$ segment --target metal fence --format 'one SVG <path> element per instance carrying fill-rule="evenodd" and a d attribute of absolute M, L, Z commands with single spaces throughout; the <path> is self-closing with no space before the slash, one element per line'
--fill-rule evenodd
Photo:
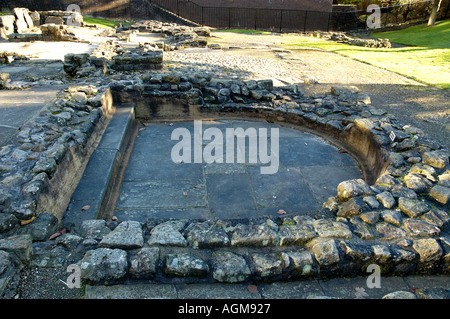
<path fill-rule="evenodd" d="M 148 0 L 153 4 L 174 13 L 179 16 L 201 25 L 225 29 L 246 29 L 288 32 L 323 31 L 346 31 L 366 28 L 366 17 L 371 14 L 364 10 L 356 10 L 340 12 L 327 12 L 296 10 L 219 7 L 202 7 L 189 0 Z M 390 25 L 396 25 L 408 22 L 424 21 L 428 18 L 431 8 L 431 0 L 427 0 L 407 4 L 381 7 L 381 27 L 386 27 Z M 449 17 L 450 1 L 446 0 L 447 4 L 441 10 L 440 17 Z"/>
<path fill-rule="evenodd" d="M 190 1 L 182 0 L 150 0 L 150 2 L 158 6 L 196 23 L 216 28 L 231 29 L 237 28 L 242 29 L 264 30 L 288 32 L 291 31 L 310 31 L 319 30 L 326 31 L 329 29 L 331 13 L 327 12 L 296 10 L 270 9 L 246 8 L 214 7 L 202 7 Z"/>
<path fill-rule="evenodd" d="M 425 0 L 399 5 L 392 5 L 380 8 L 380 27 L 383 28 L 400 25 L 406 23 L 424 22 L 428 19 L 431 12 L 432 0 Z M 366 22 L 366 17 L 372 13 L 365 10 L 351 10 L 353 11 L 341 12 L 333 12 L 329 28 L 330 30 L 339 31 L 345 31 L 359 29 L 364 29 L 367 27 Z M 450 16 L 450 1 L 444 0 L 446 3 L 442 5 L 439 14 L 439 18 L 444 19 Z"/>

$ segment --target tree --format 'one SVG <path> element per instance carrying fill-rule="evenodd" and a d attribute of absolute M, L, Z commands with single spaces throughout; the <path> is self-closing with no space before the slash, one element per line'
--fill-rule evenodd
<path fill-rule="evenodd" d="M 431 26 L 435 24 L 437 16 L 440 6 L 442 2 L 442 0 L 433 0 L 432 3 L 432 9 L 428 22 L 428 26 Z"/>

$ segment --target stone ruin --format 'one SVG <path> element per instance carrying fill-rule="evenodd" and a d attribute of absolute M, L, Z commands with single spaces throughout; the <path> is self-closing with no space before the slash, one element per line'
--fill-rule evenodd
<path fill-rule="evenodd" d="M 362 38 L 358 35 L 351 36 L 343 32 L 325 32 L 315 31 L 309 34 L 314 37 L 324 38 L 331 41 L 335 41 L 339 43 L 346 43 L 351 45 L 374 48 L 391 48 L 392 46 L 391 42 L 387 39 L 368 39 Z"/>
<path fill-rule="evenodd" d="M 147 44 L 140 44 L 138 48 L 127 49 L 111 40 L 104 41 L 90 54 L 69 54 L 65 56 L 64 63 L 64 70 L 68 76 L 78 78 L 83 77 L 87 77 L 91 75 L 105 75 L 111 73 L 111 71 L 139 71 L 158 70 L 162 69 L 163 63 L 163 51 L 155 45 Z"/>
<path fill-rule="evenodd" d="M 164 23 L 160 21 L 151 20 L 147 20 L 136 23 L 133 27 L 141 32 L 147 32 L 158 33 L 167 38 L 173 49 L 176 49 L 184 47 L 204 47 L 208 44 L 206 38 L 210 37 L 211 33 L 210 28 L 206 27 L 195 27 L 183 26 L 173 23 Z M 169 46 L 166 50 L 171 50 Z"/>
<path fill-rule="evenodd" d="M 82 278 L 90 283 L 117 282 L 125 278 L 162 278 L 168 274 L 178 280 L 192 276 L 223 282 L 263 281 L 361 275 L 370 263 L 377 262 L 383 267 L 383 273 L 399 275 L 431 273 L 448 273 L 450 268 L 450 242 L 446 234 L 450 220 L 448 213 L 450 178 L 449 153 L 414 127 L 402 124 L 384 111 L 371 106 L 369 97 L 357 90 L 333 87 L 330 93 L 323 96 L 304 96 L 297 86 L 274 87 L 271 80 L 249 81 L 214 79 L 205 74 L 156 73 L 132 74 L 127 71 L 160 70 L 166 43 L 144 44 L 134 49 L 126 49 L 114 40 L 103 41 L 92 54 L 70 54 L 65 57 L 64 70 L 69 76 L 80 77 L 124 71 L 115 79 L 111 77 L 106 87 L 78 86 L 68 88 L 45 110 L 23 128 L 15 141 L 1 150 L 9 185 L 1 190 L 0 249 L 6 251 L 1 257 L 3 272 L 0 279 L 11 282 L 23 266 L 34 261 L 59 260 L 84 263 Z M 41 211 L 51 190 L 61 188 L 59 181 L 70 178 L 63 163 L 79 163 L 105 125 L 114 105 L 135 105 L 136 115 L 144 119 L 149 106 L 146 99 L 182 100 L 191 110 L 207 114 L 244 114 L 251 117 L 296 124 L 340 138 L 366 156 L 367 165 L 376 166 L 377 173 L 369 184 L 362 179 L 344 181 L 337 187 L 337 196 L 328 198 L 321 207 L 328 217 L 317 219 L 305 216 L 266 218 L 248 221 L 235 225 L 223 220 L 156 221 L 150 220 L 142 224 L 136 221 L 109 221 L 84 218 L 81 223 L 56 239 L 48 239 L 59 227 L 56 216 Z M 188 37 L 164 28 L 153 31 L 166 34 L 182 47 L 188 38 L 197 39 L 187 28 Z M 181 270 L 173 270 L 173 256 L 166 252 L 179 249 L 175 257 L 187 266 Z M 28 173 L 23 177 L 24 184 L 13 183 L 21 168 Z M 37 149 L 43 156 L 33 161 L 24 160 Z M 53 139 L 41 138 L 51 126 Z M 48 249 L 34 250 L 35 245 L 43 243 L 48 244 Z M 192 270 L 191 264 L 200 264 L 199 270 Z M 0 75 L 0 86 L 8 78 Z M 21 220 L 32 222 L 22 225 Z M 23 151 L 25 143 L 30 148 Z"/>
<path fill-rule="evenodd" d="M 4 16 L 0 16 L 0 38 L 4 39 L 8 39 L 8 35 L 14 33 L 14 27 L 15 17 L 12 15 L 2 15 Z"/>
<path fill-rule="evenodd" d="M 61 11 L 37 11 L 31 12 L 26 8 L 13 8 L 13 14 L 0 16 L 0 38 L 11 41 L 78 41 L 67 27 L 69 26 L 84 26 L 83 18 L 81 14 L 77 12 Z"/>
<path fill-rule="evenodd" d="M 140 32 L 160 34 L 165 40 L 157 43 L 158 47 L 166 51 L 171 51 L 181 49 L 185 47 L 206 47 L 208 43 L 207 39 L 211 34 L 210 27 L 192 27 L 180 25 L 173 23 L 169 23 L 153 20 L 146 20 L 135 23 L 134 25 L 120 26 L 116 28 L 108 28 L 99 34 L 98 36 L 115 37 L 120 41 L 129 41 L 132 37 Z"/>
<path fill-rule="evenodd" d="M 174 23 L 165 23 L 158 21 L 149 20 L 139 22 L 131 26 L 120 26 L 117 28 L 109 28 L 100 33 L 99 36 L 106 36 L 116 38 L 117 40 L 112 39 L 101 42 L 99 46 L 90 54 L 69 54 L 65 56 L 64 69 L 67 75 L 71 77 L 86 77 L 92 75 L 105 75 L 115 71 L 137 71 L 158 70 L 162 69 L 163 63 L 163 51 L 168 51 L 179 50 L 185 47 L 205 47 L 207 44 L 207 39 L 210 35 L 210 29 L 207 27 L 190 27 L 178 25 Z M 147 32 L 161 34 L 165 40 L 151 43 L 140 43 L 138 48 L 127 49 L 116 41 L 128 42 L 131 36 L 139 32 Z"/>

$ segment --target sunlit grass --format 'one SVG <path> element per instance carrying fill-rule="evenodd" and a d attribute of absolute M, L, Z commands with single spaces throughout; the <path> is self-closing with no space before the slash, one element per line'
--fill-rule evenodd
<path fill-rule="evenodd" d="M 425 24 L 411 27 L 404 30 L 387 32 L 373 33 L 372 36 L 382 38 L 389 38 L 390 41 L 402 44 L 422 47 L 435 48 L 450 48 L 450 19 L 445 21 L 438 21 L 435 26 L 429 27 Z"/>
<path fill-rule="evenodd" d="M 216 30 L 212 30 L 212 32 L 225 32 L 241 34 L 256 35 L 267 34 L 271 34 L 271 32 L 267 31 L 256 30 L 244 29 L 214 29 Z"/>
<path fill-rule="evenodd" d="M 392 71 L 416 80 L 423 83 L 434 85 L 446 89 L 450 89 L 450 20 L 438 22 L 434 27 L 428 27 L 425 25 L 421 25 L 398 31 L 378 33 L 373 33 L 372 36 L 376 38 L 387 38 L 392 42 L 403 44 L 408 46 L 386 49 L 388 48 L 369 48 L 354 46 L 342 43 L 338 43 L 317 38 L 301 37 L 301 41 L 294 43 L 287 44 L 286 47 L 291 49 L 300 48 L 313 48 L 325 50 L 333 52 Z"/>
<path fill-rule="evenodd" d="M 102 28 L 106 28 L 110 27 L 113 28 L 118 25 L 122 23 L 123 25 L 127 24 L 131 24 L 134 22 L 119 20 L 114 20 L 98 18 L 83 16 L 83 19 L 86 24 L 95 24 Z"/>

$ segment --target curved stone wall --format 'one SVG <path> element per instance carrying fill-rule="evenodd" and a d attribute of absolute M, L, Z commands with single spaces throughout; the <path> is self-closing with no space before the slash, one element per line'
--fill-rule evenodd
<path fill-rule="evenodd" d="M 149 278 L 169 280 L 174 277 L 195 280 L 234 282 L 253 280 L 285 280 L 315 276 L 320 277 L 363 275 L 370 264 L 377 264 L 385 275 L 399 275 L 415 273 L 449 273 L 450 245 L 448 232 L 449 158 L 447 151 L 416 128 L 403 124 L 381 110 L 370 107 L 370 98 L 353 88 L 334 88 L 324 96 L 304 96 L 297 86 L 273 87 L 271 80 L 251 81 L 212 79 L 210 75 L 198 74 L 183 75 L 171 72 L 156 72 L 130 76 L 125 80 L 116 79 L 98 92 L 91 86 L 73 88 L 64 93 L 26 129 L 19 134 L 20 141 L 2 148 L 2 163 L 17 163 L 18 171 L 6 173 L 1 182 L 12 186 L 8 191 L 2 190 L 2 210 L 0 222 L 0 249 L 8 252 L 12 267 L 25 263 L 58 262 L 59 258 L 47 259 L 47 253 L 62 257 L 65 263 L 77 263 L 82 266 L 82 278 L 92 282 L 114 281 L 126 278 Z M 279 123 L 287 123 L 325 136 L 351 153 L 363 164 L 367 179 L 342 181 L 337 190 L 337 195 L 326 200 L 322 208 L 330 217 L 316 219 L 304 216 L 250 219 L 232 222 L 224 220 L 150 220 L 144 222 L 83 219 L 84 207 L 79 212 L 81 220 L 76 226 L 63 229 L 54 215 L 45 212 L 61 184 L 56 177 L 69 166 L 60 164 L 72 147 L 79 154 L 86 154 L 90 139 L 101 125 L 110 101 L 109 92 L 115 105 L 135 105 L 136 116 L 144 120 L 182 119 L 230 117 L 251 117 Z M 57 136 L 42 145 L 40 160 L 31 161 L 25 160 L 37 150 L 32 146 L 46 135 Z M 33 254 L 33 244 L 41 242 L 49 248 Z"/>

